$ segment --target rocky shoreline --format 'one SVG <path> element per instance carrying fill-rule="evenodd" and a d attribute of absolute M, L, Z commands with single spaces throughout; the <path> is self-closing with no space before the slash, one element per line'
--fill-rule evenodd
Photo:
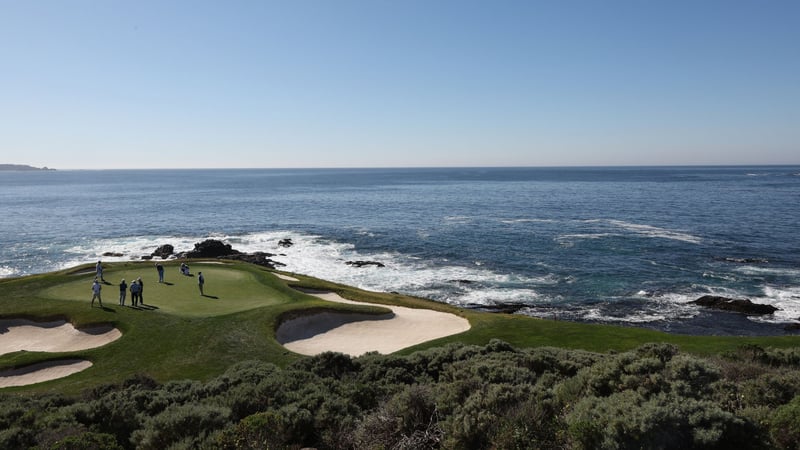
<path fill-rule="evenodd" d="M 208 239 L 194 244 L 193 250 L 176 253 L 173 244 L 164 244 L 156 248 L 151 254 L 141 256 L 141 260 L 151 260 L 157 258 L 164 259 L 208 258 L 234 260 L 246 262 L 275 270 L 287 265 L 271 258 L 286 255 L 261 252 L 245 253 L 234 249 L 231 245 L 216 239 Z M 709 295 L 705 295 L 688 303 L 712 310 L 749 316 L 759 316 L 772 314 L 779 309 L 771 305 L 755 303 L 748 299 L 738 299 Z M 525 305 L 515 304 L 475 305 L 471 308 L 489 312 L 511 314 L 518 313 Z M 358 269 L 369 267 L 378 269 L 386 267 L 383 263 L 376 261 L 366 261 L 358 260 L 343 262 L 349 266 Z M 294 245 L 291 239 L 285 238 L 278 242 L 279 247 L 288 248 Z M 790 324 L 785 327 L 785 331 L 800 331 L 800 318 L 797 323 Z M 119 253 L 107 252 L 102 256 L 119 257 L 125 256 Z M 472 280 L 448 280 L 460 284 L 471 284 Z"/>

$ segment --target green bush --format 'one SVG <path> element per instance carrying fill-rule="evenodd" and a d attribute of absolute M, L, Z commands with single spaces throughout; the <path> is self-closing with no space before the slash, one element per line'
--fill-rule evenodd
<path fill-rule="evenodd" d="M 57 442 L 49 447 L 50 450 L 123 450 L 123 447 L 118 444 L 114 436 L 106 434 L 90 432 L 86 432 L 75 436 L 71 436 Z"/>
<path fill-rule="evenodd" d="M 781 449 L 800 449 L 800 396 L 797 396 L 789 403 L 778 408 L 775 412 L 770 422 L 770 435 L 775 445 Z"/>
<path fill-rule="evenodd" d="M 131 437 L 132 442 L 140 449 L 164 449 L 176 443 L 183 442 L 196 446 L 204 440 L 210 432 L 222 428 L 228 423 L 229 409 L 223 407 L 198 404 L 199 405 L 178 405 L 170 406 L 159 415 L 145 420 L 143 428 L 136 430 Z"/>
<path fill-rule="evenodd" d="M 712 393 L 714 385 L 720 378 L 720 372 L 718 368 L 708 362 L 689 355 L 678 355 L 667 363 L 665 367 L 672 391 L 679 396 L 698 399 L 707 397 Z"/>
<path fill-rule="evenodd" d="M 298 444 L 292 445 L 292 437 L 283 418 L 276 411 L 268 411 L 251 415 L 242 420 L 236 426 L 226 430 L 218 436 L 215 442 L 215 448 L 231 450 L 248 449 L 256 450 L 265 449 L 286 449 L 301 448 Z"/>
<path fill-rule="evenodd" d="M 430 387 L 425 385 L 413 385 L 405 388 L 376 410 L 366 416 L 354 433 L 353 442 L 356 448 L 380 449 L 385 448 L 411 449 L 438 448 L 438 444 L 442 437 L 434 396 Z"/>
<path fill-rule="evenodd" d="M 566 417 L 570 437 L 579 448 L 592 449 L 639 449 L 704 448 L 708 449 L 749 448 L 761 448 L 763 443 L 752 424 L 728 412 L 722 410 L 710 402 L 678 397 L 671 394 L 659 394 L 647 399 L 634 391 L 630 390 L 605 397 L 587 397 L 578 402 Z"/>
<path fill-rule="evenodd" d="M 706 358 L 682 354 L 672 345 L 650 344 L 628 352 L 607 354 L 551 348 L 517 349 L 499 340 L 484 346 L 453 344 L 404 356 L 369 354 L 355 359 L 335 352 L 302 359 L 285 369 L 261 362 L 240 362 L 215 379 L 172 381 L 162 385 L 145 376 L 135 376 L 117 384 L 99 386 L 75 398 L 53 395 L 0 395 L 0 449 L 21 449 L 76 445 L 133 448 L 315 448 L 326 449 L 376 448 L 513 449 L 542 448 L 755 448 L 766 447 L 791 448 L 800 438 L 800 369 L 795 362 L 799 351 L 745 347 L 722 357 Z"/>

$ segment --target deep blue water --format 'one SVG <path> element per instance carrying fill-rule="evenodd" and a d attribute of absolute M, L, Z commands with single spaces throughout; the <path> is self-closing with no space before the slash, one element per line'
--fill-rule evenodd
<path fill-rule="evenodd" d="M 782 334 L 784 325 L 800 318 L 800 167 L 555 168 L 256 170 L 183 170 L 0 172 L 0 277 L 19 276 L 97 260 L 104 251 L 124 252 L 124 259 L 137 259 L 165 242 L 185 251 L 207 236 L 224 239 L 238 249 L 286 254 L 275 258 L 287 264 L 286 269 L 375 290 L 402 292 L 467 306 L 524 304 L 520 313 L 561 319 L 631 324 L 677 332 L 708 334 Z M 774 315 L 757 319 L 709 312 L 685 303 L 709 293 L 773 304 L 782 309 Z M 380 261 L 387 267 L 357 269 L 343 263 L 355 259 Z M 297 244 L 289 249 L 278 248 L 277 241 L 288 236 Z"/>

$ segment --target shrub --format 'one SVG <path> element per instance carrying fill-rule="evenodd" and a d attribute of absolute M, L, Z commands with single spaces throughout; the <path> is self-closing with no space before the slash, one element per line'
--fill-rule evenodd
<path fill-rule="evenodd" d="M 800 396 L 796 396 L 792 401 L 776 410 L 771 420 L 770 427 L 770 436 L 777 447 L 783 449 L 800 449 Z"/>
<path fill-rule="evenodd" d="M 566 444 L 563 424 L 558 406 L 554 400 L 541 393 L 525 400 L 499 417 L 495 434 L 490 438 L 492 448 L 505 449 L 557 449 L 564 448 Z"/>
<path fill-rule="evenodd" d="M 717 367 L 704 360 L 694 357 L 686 355 L 679 355 L 667 363 L 666 370 L 667 371 L 671 389 L 678 395 L 697 399 L 708 396 L 712 392 L 713 384 L 720 379 L 720 373 Z"/>
<path fill-rule="evenodd" d="M 57 442 L 49 447 L 50 450 L 123 450 L 123 447 L 118 444 L 114 436 L 107 434 L 89 432 L 85 432 L 75 436 L 71 436 Z"/>
<path fill-rule="evenodd" d="M 300 448 L 300 445 L 292 445 L 292 437 L 283 418 L 275 411 L 268 411 L 251 415 L 239 422 L 235 427 L 226 430 L 216 439 L 216 447 L 223 449 L 279 449 Z"/>
<path fill-rule="evenodd" d="M 197 404 L 199 405 L 176 405 L 168 407 L 164 412 L 145 421 L 144 427 L 132 433 L 131 441 L 139 448 L 144 449 L 163 449 L 189 438 L 194 443 L 202 442 L 209 432 L 215 430 L 223 428 L 227 423 L 230 412 L 228 408 Z"/>
<path fill-rule="evenodd" d="M 0 448 L 7 449 L 25 449 L 34 446 L 36 442 L 36 431 L 28 427 L 14 426 L 0 430 Z"/>
<path fill-rule="evenodd" d="M 740 386 L 740 391 L 742 395 L 744 404 L 748 406 L 764 406 L 776 408 L 789 402 L 798 395 L 800 395 L 800 373 L 796 372 L 779 372 L 775 373 L 766 373 L 755 379 L 743 382 Z"/>
<path fill-rule="evenodd" d="M 231 389 L 242 384 L 256 385 L 265 379 L 274 375 L 279 369 L 274 364 L 257 361 L 248 361 L 238 363 L 232 366 L 222 375 L 210 381 L 203 386 L 204 396 L 213 396 L 222 395 Z"/>
<path fill-rule="evenodd" d="M 354 442 L 356 448 L 395 448 L 412 449 L 437 448 L 442 437 L 436 406 L 433 400 L 434 395 L 429 386 L 423 385 L 413 385 L 406 388 L 376 410 L 366 416 L 355 431 Z"/>
<path fill-rule="evenodd" d="M 292 368 L 296 370 L 309 372 L 323 378 L 329 378 L 340 379 L 344 376 L 358 370 L 358 365 L 347 355 L 336 352 L 326 352 L 309 358 L 302 359 L 293 364 Z"/>
<path fill-rule="evenodd" d="M 566 418 L 570 436 L 579 448 L 608 448 L 631 449 L 638 448 L 659 449 L 682 448 L 716 448 L 720 449 L 735 448 L 760 448 L 762 444 L 759 434 L 751 423 L 722 410 L 711 402 L 694 400 L 667 394 L 659 394 L 647 399 L 632 390 L 605 397 L 588 397 L 578 402 Z"/>

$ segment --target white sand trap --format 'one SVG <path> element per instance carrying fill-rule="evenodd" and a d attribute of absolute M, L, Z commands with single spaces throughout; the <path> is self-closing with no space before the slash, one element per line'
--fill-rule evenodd
<path fill-rule="evenodd" d="M 353 356 L 357 356 L 373 351 L 383 354 L 387 354 L 431 340 L 460 333 L 470 329 L 470 324 L 466 319 L 453 314 L 430 310 L 357 302 L 345 299 L 335 293 L 312 294 L 324 300 L 343 303 L 384 307 L 391 310 L 393 314 L 375 315 L 348 313 L 321 313 L 290 320 L 282 323 L 277 331 L 277 340 L 288 349 L 299 354 L 314 355 L 328 351 L 339 352 Z"/>
<path fill-rule="evenodd" d="M 300 280 L 290 276 L 277 273 L 272 272 L 274 273 L 272 274 L 279 278 L 288 281 L 294 281 L 296 282 Z"/>
<path fill-rule="evenodd" d="M 0 372 L 0 388 L 29 385 L 65 377 L 86 369 L 92 366 L 91 361 L 81 360 L 62 360 L 35 364 L 19 369 L 8 370 Z"/>
<path fill-rule="evenodd" d="M 0 355 L 17 351 L 58 352 L 78 351 L 103 346 L 121 337 L 121 332 L 109 325 L 104 325 L 78 330 L 65 321 L 35 322 L 23 319 L 0 320 Z M 83 360 L 64 360 L 35 364 L 19 369 L 13 369 L 0 372 L 0 387 L 22 386 L 64 377 L 91 367 L 93 363 Z"/>
<path fill-rule="evenodd" d="M 121 332 L 109 325 L 103 325 L 77 330 L 69 323 L 63 320 L 48 322 L 35 322 L 23 319 L 0 320 L 0 355 L 17 351 L 58 352 L 76 351 L 94 348 L 107 344 L 121 337 Z"/>

